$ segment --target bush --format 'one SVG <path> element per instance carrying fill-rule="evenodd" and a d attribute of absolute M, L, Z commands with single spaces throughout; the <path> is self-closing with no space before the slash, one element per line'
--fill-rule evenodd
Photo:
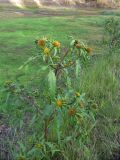
<path fill-rule="evenodd" d="M 43 86 L 42 86 L 41 90 L 29 91 L 25 87 L 15 83 L 9 81 L 5 83 L 4 88 L 5 86 L 4 92 L 7 96 L 6 103 L 11 109 L 9 116 L 11 117 L 10 122 L 11 126 L 15 131 L 15 135 L 14 144 L 10 143 L 10 147 L 14 148 L 12 154 L 13 159 L 51 159 L 55 157 L 63 157 L 65 160 L 68 155 L 64 152 L 63 148 L 68 150 L 71 144 L 82 147 L 81 154 L 85 156 L 85 157 L 89 157 L 90 152 L 87 146 L 86 147 L 87 140 L 86 138 L 90 136 L 91 131 L 94 127 L 95 123 L 96 111 L 98 107 L 96 103 L 93 101 L 85 98 L 85 93 L 80 93 L 78 88 L 81 69 L 86 65 L 90 58 L 91 53 L 92 49 L 88 47 L 83 43 L 76 40 L 72 40 L 68 49 L 64 52 L 62 51 L 60 42 L 47 39 L 41 39 L 35 41 L 38 52 L 35 56 L 29 58 L 19 69 L 22 69 L 31 62 L 37 59 L 39 60 L 41 64 L 40 69 L 43 82 L 41 82 Z M 81 157 L 79 154 L 79 149 L 73 152 L 73 156 L 77 157 Z M 1 102 L 4 103 L 4 96 Z M 20 140 L 15 140 L 18 138 Z M 74 149 L 72 147 L 70 150 Z"/>
<path fill-rule="evenodd" d="M 39 71 L 38 83 L 33 85 L 32 87 L 24 86 L 17 82 L 7 81 L 2 89 L 1 103 L 3 116 L 6 125 L 8 126 L 7 131 L 9 130 L 7 137 L 3 132 L 3 141 L 0 142 L 7 148 L 3 148 L 10 156 L 12 160 L 57 160 L 55 159 L 64 160 L 100 160 L 109 157 L 116 146 L 116 141 L 112 141 L 116 132 L 116 127 L 113 125 L 112 116 L 108 115 L 111 105 L 113 103 L 109 94 L 109 89 L 107 85 L 103 86 L 99 90 L 99 83 L 96 89 L 94 85 L 98 77 L 100 84 L 103 84 L 100 74 L 107 66 L 107 62 L 102 66 L 100 62 L 96 64 L 100 70 L 99 73 L 96 67 L 93 75 L 93 68 L 87 67 L 90 62 L 92 52 L 92 48 L 89 47 L 82 42 L 81 41 L 72 39 L 68 48 L 61 48 L 62 45 L 59 41 L 43 38 L 35 41 L 36 49 L 38 53 L 27 60 L 18 70 L 24 70 L 28 65 L 36 64 Z M 116 86 L 113 82 L 113 76 L 109 70 L 109 77 L 107 77 L 108 70 L 106 70 L 104 77 L 102 73 L 102 77 L 105 81 L 105 84 L 109 83 L 110 85 L 114 87 L 114 93 L 116 90 Z M 106 99 L 110 98 L 111 101 L 106 106 Z M 107 90 L 106 94 L 102 94 L 105 88 Z M 112 113 L 116 114 L 115 107 Z M 82 76 L 84 71 L 86 79 Z M 91 72 L 88 72 L 89 68 Z M 90 84 L 86 83 L 90 81 Z M 86 74 L 85 70 L 87 70 Z"/>
<path fill-rule="evenodd" d="M 119 19 L 113 18 L 114 17 L 107 19 L 105 23 L 105 34 L 104 41 L 107 46 L 109 49 L 109 53 L 116 52 L 116 51 L 119 52 L 120 50 L 120 24 Z"/>

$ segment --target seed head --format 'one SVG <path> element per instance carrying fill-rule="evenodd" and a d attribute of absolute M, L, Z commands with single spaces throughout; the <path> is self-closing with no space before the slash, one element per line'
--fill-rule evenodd
<path fill-rule="evenodd" d="M 63 104 L 62 100 L 58 99 L 56 102 L 57 107 L 60 107 L 61 108 Z"/>
<path fill-rule="evenodd" d="M 98 107 L 99 106 L 95 103 L 93 103 L 91 107 L 94 109 L 97 109 Z"/>
<path fill-rule="evenodd" d="M 93 51 L 93 49 L 91 48 L 86 48 L 87 53 L 91 54 Z"/>
<path fill-rule="evenodd" d="M 77 49 L 81 48 L 81 46 L 79 42 L 77 45 L 76 43 L 76 47 Z"/>
<path fill-rule="evenodd" d="M 80 97 L 80 93 L 78 92 L 75 93 L 76 97 Z"/>
<path fill-rule="evenodd" d="M 58 47 L 58 49 L 61 45 L 59 41 L 55 41 L 52 43 L 54 47 Z"/>
<path fill-rule="evenodd" d="M 41 39 L 37 41 L 37 43 L 40 47 L 44 47 L 45 45 L 45 40 L 43 39 Z"/>
<path fill-rule="evenodd" d="M 69 117 L 70 116 L 74 116 L 76 113 L 76 109 L 74 108 L 70 108 L 68 112 Z"/>

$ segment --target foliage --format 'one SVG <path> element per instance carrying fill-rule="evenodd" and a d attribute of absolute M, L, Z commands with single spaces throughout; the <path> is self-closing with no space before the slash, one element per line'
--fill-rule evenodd
<path fill-rule="evenodd" d="M 52 133 L 49 142 L 54 146 L 52 150 L 45 141 L 41 141 L 45 138 L 40 137 L 43 133 L 43 126 L 40 124 L 43 123 L 43 118 L 33 115 L 40 112 L 45 108 L 46 96 L 49 102 L 48 87 L 49 84 L 48 79 L 48 75 L 49 71 L 43 67 L 43 62 L 38 58 L 31 61 L 29 67 L 26 63 L 19 75 L 17 68 L 18 68 L 28 56 L 35 56 L 35 48 L 32 44 L 33 39 L 38 36 L 38 33 L 47 35 L 57 37 L 62 42 L 62 46 L 68 46 L 67 39 L 68 39 L 67 35 L 73 35 L 73 34 L 82 39 L 86 39 L 95 49 L 95 53 L 103 53 L 103 49 L 107 54 L 107 50 L 99 45 L 94 44 L 101 36 L 102 23 L 108 17 L 99 15 L 99 11 L 94 12 L 94 17 L 92 11 L 88 12 L 91 16 L 85 19 L 86 11 L 78 10 L 75 11 L 71 10 L 58 10 L 54 13 L 61 16 L 48 18 L 49 17 L 39 18 L 26 18 L 12 19 L 12 20 L 5 17 L 2 19 L 0 24 L 1 28 L 1 47 L 0 70 L 0 79 L 1 85 L 4 79 L 12 79 L 8 84 L 15 87 L 16 93 L 7 92 L 9 87 L 2 89 L 3 96 L 0 99 L 0 119 L 0 124 L 6 124 L 5 128 L 7 132 L 11 129 L 12 133 L 8 137 L 4 133 L 4 138 L 0 139 L 0 145 L 5 153 L 13 154 L 16 159 L 20 158 L 31 157 L 32 160 L 32 156 L 26 155 L 27 152 L 35 148 L 35 144 L 38 144 L 39 148 L 44 143 L 44 152 L 42 148 L 44 154 L 47 158 L 42 159 L 66 159 L 73 160 L 77 159 L 86 160 L 104 160 L 111 159 L 111 155 L 117 146 L 116 135 L 119 129 L 119 117 L 120 113 L 119 106 L 119 79 L 120 59 L 119 55 L 115 53 L 110 55 L 93 55 L 90 65 L 77 69 L 79 65 L 73 67 L 67 68 L 69 72 L 69 75 L 72 79 L 72 83 L 69 77 L 67 78 L 67 82 L 75 88 L 72 95 L 75 95 L 76 90 L 82 94 L 85 92 L 85 102 L 92 98 L 92 103 L 97 102 L 99 110 L 95 116 L 96 124 L 87 137 L 83 135 L 76 139 L 72 137 L 67 137 L 64 142 L 61 140 L 60 146 L 56 140 L 57 135 L 56 131 Z M 73 126 L 68 130 L 65 125 L 66 135 L 73 133 L 75 131 Z M 61 93 L 64 87 L 62 77 L 59 82 L 60 86 Z M 76 80 L 77 70 L 81 70 L 76 84 Z M 17 74 L 17 82 L 13 82 L 14 77 L 12 76 Z M 50 15 L 52 13 L 47 9 L 43 10 Z M 75 113 L 71 108 L 70 113 Z M 82 131 L 85 128 L 80 125 Z M 38 153 L 42 155 L 38 148 Z M 65 15 L 64 19 L 61 15 Z M 60 26 L 64 25 L 64 29 Z M 40 111 L 36 109 L 40 107 Z M 87 126 L 87 121 L 84 122 Z M 22 146 L 27 149 L 22 149 Z M 97 60 L 95 62 L 94 56 Z M 62 98 L 64 101 L 64 94 Z M 64 53 L 65 49 L 61 52 Z M 67 116 L 64 121 L 66 122 Z M 52 152 L 54 156 L 51 155 Z M 0 130 L 1 132 L 1 125 Z"/>
<path fill-rule="evenodd" d="M 26 65 L 37 59 L 39 60 L 41 65 L 40 69 L 44 71 L 45 74 L 43 78 L 45 81 L 45 88 L 44 85 L 41 93 L 38 89 L 32 93 L 23 86 L 14 83 L 9 81 L 5 83 L 3 92 L 7 95 L 7 99 L 4 95 L 1 102 L 7 106 L 11 106 L 12 111 L 10 117 L 12 116 L 10 121 L 11 127 L 16 128 L 16 135 L 17 133 L 20 140 L 16 141 L 17 151 L 14 145 L 16 144 L 11 145 L 13 149 L 12 156 L 16 159 L 51 159 L 61 155 L 64 159 L 68 159 L 65 154 L 62 147 L 71 143 L 75 143 L 82 148 L 86 152 L 83 152 L 84 156 L 89 157 L 90 152 L 86 145 L 87 141 L 86 137 L 89 137 L 92 131 L 96 124 L 96 112 L 98 108 L 97 104 L 92 100 L 85 98 L 85 93 L 80 93 L 78 89 L 80 74 L 83 67 L 87 65 L 87 63 L 90 59 L 92 48 L 87 47 L 84 43 L 73 39 L 70 44 L 70 47 L 66 50 L 61 48 L 61 44 L 60 42 L 44 38 L 35 41 L 38 52 L 35 56 L 30 57 L 19 69 L 24 69 Z M 24 139 L 21 136 L 21 132 L 23 132 Z"/>
<path fill-rule="evenodd" d="M 109 49 L 110 54 L 111 53 L 118 50 L 119 53 L 120 49 L 120 24 L 119 19 L 115 18 L 112 17 L 112 18 L 107 19 L 105 23 L 105 36 L 104 41 L 105 39 L 105 43 L 108 47 Z"/>

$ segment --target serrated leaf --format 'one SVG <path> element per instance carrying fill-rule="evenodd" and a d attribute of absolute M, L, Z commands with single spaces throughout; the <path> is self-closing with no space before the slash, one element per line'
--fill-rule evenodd
<path fill-rule="evenodd" d="M 56 97 L 55 96 L 56 88 L 56 78 L 55 74 L 51 69 L 48 75 L 49 89 L 51 97 L 52 98 Z"/>
<path fill-rule="evenodd" d="M 32 61 L 36 59 L 37 57 L 38 56 L 34 57 L 33 56 L 29 58 L 28 59 L 25 63 L 24 61 L 24 64 L 19 67 L 18 70 L 21 70 L 22 69 L 28 64 Z"/>
<path fill-rule="evenodd" d="M 80 74 L 81 68 L 80 61 L 78 60 L 76 60 L 76 78 L 80 77 L 79 76 L 79 72 Z"/>
<path fill-rule="evenodd" d="M 58 51 L 57 48 L 54 48 L 54 56 L 56 56 Z"/>
<path fill-rule="evenodd" d="M 72 40 L 70 44 L 72 47 L 74 45 L 75 41 L 76 40 Z"/>

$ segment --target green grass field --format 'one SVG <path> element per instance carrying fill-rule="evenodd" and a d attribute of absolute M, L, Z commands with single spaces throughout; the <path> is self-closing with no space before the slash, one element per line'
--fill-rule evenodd
<path fill-rule="evenodd" d="M 119 98 L 120 90 L 119 86 L 120 76 L 119 78 L 120 70 L 120 54 L 114 53 L 108 56 L 108 51 L 102 44 L 102 39 L 104 35 L 104 24 L 105 20 L 109 17 L 115 17 L 120 19 L 120 11 L 97 9 L 82 10 L 68 9 L 49 9 L 51 8 L 37 10 L 33 8 L 26 11 L 21 10 L 19 11 L 26 12 L 24 16 L 13 14 L 14 9 L 16 8 L 12 8 L 12 12 L 8 13 L 6 9 L 1 7 L 0 10 L 0 76 L 0 85 L 3 86 L 4 82 L 8 80 L 13 80 L 11 81 L 19 80 L 23 84 L 29 84 L 34 86 L 39 84 L 39 63 L 34 63 L 24 70 L 20 70 L 18 69 L 30 56 L 34 55 L 37 51 L 35 47 L 35 40 L 39 38 L 44 36 L 50 38 L 60 41 L 63 48 L 68 45 L 70 36 L 83 41 L 93 48 L 94 54 L 90 65 L 83 70 L 82 76 L 78 88 L 82 93 L 85 92 L 87 97 L 93 99 L 97 102 L 100 107 L 98 117 L 96 124 L 97 128 L 91 136 L 97 144 L 93 144 L 96 146 L 98 153 L 95 152 L 95 154 L 99 154 L 94 156 L 94 148 L 93 149 L 92 158 L 84 159 L 81 160 L 106 160 L 107 156 L 111 156 L 113 149 L 117 148 L 118 144 L 116 142 L 113 138 L 118 131 L 120 131 L 119 126 L 113 125 L 113 121 L 120 119 Z M 69 149 L 65 151 L 67 156 L 72 158 L 68 160 L 75 160 L 72 153 Z M 4 110 L 6 115 L 8 113 L 1 104 L 0 109 Z M 100 121 L 105 120 L 106 125 Z M 89 144 L 92 146 L 92 139 Z M 86 149 L 86 154 L 90 155 L 89 154 Z M 97 159 L 101 157 L 105 159 Z M 0 122 L 2 125 L 2 120 Z M 71 153 L 69 156 L 69 152 Z"/>
<path fill-rule="evenodd" d="M 94 10 L 88 11 L 90 12 L 84 10 L 80 11 L 71 10 L 71 12 L 68 10 L 63 10 L 53 11 L 58 15 L 56 16 L 52 16 L 52 10 L 48 11 L 49 17 L 47 16 L 39 17 L 39 16 L 31 18 L 26 16 L 21 18 L 20 17 L 16 18 L 12 18 L 12 16 L 5 18 L 3 13 L 2 18 L 0 21 L 0 55 L 0 76 L 0 82 L 2 82 L 7 79 L 11 79 L 13 74 L 14 76 L 18 71 L 19 66 L 31 55 L 34 55 L 36 51 L 34 45 L 34 40 L 42 36 L 45 36 L 57 39 L 61 41 L 63 46 L 65 45 L 63 44 L 68 42 L 68 36 L 73 36 L 73 37 L 81 39 L 85 41 L 89 44 L 94 48 L 94 53 L 97 54 L 102 52 L 102 48 L 98 48 L 97 43 L 102 39 L 103 27 L 104 20 L 109 16 L 103 15 L 101 15 L 99 9 L 98 11 Z M 59 16 L 60 12 L 63 16 Z M 36 12 L 33 9 L 32 12 Z"/>

